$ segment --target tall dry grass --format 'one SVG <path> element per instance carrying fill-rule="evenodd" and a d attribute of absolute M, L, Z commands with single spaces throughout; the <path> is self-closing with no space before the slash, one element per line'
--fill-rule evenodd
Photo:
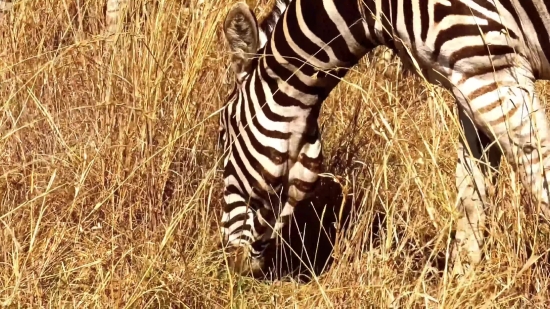
<path fill-rule="evenodd" d="M 136 0 L 123 29 L 110 47 L 101 35 L 103 13 L 100 1 L 49 0 L 40 2 L 22 1 L 0 26 L 0 100 L 1 104 L 0 139 L 0 302 L 7 307 L 226 308 L 434 308 L 543 307 L 548 305 L 549 271 L 545 254 L 549 247 L 548 229 L 522 207 L 518 184 L 506 163 L 488 215 L 488 250 L 480 272 L 455 283 L 443 272 L 456 196 L 454 188 L 455 146 L 458 136 L 453 103 L 448 93 L 435 91 L 417 78 L 405 77 L 365 59 L 344 80 L 325 103 L 321 118 L 326 164 L 323 186 L 309 207 L 298 208 L 295 227 L 285 238 L 293 247 L 277 253 L 270 281 L 228 275 L 219 245 L 218 221 L 221 214 L 220 152 L 216 150 L 217 110 L 223 105 L 232 81 L 220 26 L 231 1 L 158 1 L 157 6 Z M 261 17 L 269 7 L 268 1 L 259 1 L 256 11 Z M 545 83 L 538 84 L 543 103 L 549 99 Z"/>

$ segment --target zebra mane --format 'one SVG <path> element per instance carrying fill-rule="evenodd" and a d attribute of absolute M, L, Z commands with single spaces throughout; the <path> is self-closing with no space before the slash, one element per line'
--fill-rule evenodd
<path fill-rule="evenodd" d="M 259 33 L 260 41 L 260 48 L 265 46 L 267 42 L 268 36 L 270 35 L 279 19 L 286 10 L 292 0 L 276 0 L 275 4 L 268 15 L 262 21 L 259 27 L 260 29 Z"/>

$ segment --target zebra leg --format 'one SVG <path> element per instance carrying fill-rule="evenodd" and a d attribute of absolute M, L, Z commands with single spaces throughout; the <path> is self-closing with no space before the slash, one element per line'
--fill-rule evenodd
<path fill-rule="evenodd" d="M 294 212 L 294 208 L 301 202 L 308 198 L 312 194 L 317 183 L 323 160 L 322 150 L 322 146 L 319 128 L 315 125 L 310 126 L 313 130 L 312 134 L 308 137 L 301 149 L 296 161 L 289 170 L 288 190 L 286 194 L 286 201 L 278 214 L 276 222 L 272 231 L 271 238 L 276 239 L 283 227 L 287 225 L 290 221 Z"/>
<path fill-rule="evenodd" d="M 544 172 L 550 168 L 550 143 L 545 113 L 535 93 L 534 77 L 526 60 L 519 57 L 504 65 L 494 66 L 489 70 L 480 70 L 478 75 L 457 73 L 453 78 L 456 86 L 453 90 L 459 104 L 466 114 L 482 132 L 496 140 L 515 170 L 521 177 L 523 186 L 540 202 L 540 209 L 545 216 L 550 216 L 548 205 L 549 200 L 547 183 L 550 178 L 550 174 Z M 474 240 L 466 232 L 466 240 L 462 241 L 458 238 L 459 246 L 468 252 L 468 246 L 475 248 Z M 479 207 L 467 206 L 464 210 L 465 215 L 469 212 L 468 208 L 475 209 L 473 214 L 480 214 Z M 470 254 L 470 263 L 475 264 L 478 260 L 478 255 Z M 457 271 L 462 269 L 458 266 Z M 512 62 L 515 66 L 511 67 Z"/>
<path fill-rule="evenodd" d="M 459 107 L 459 119 L 464 133 L 458 144 L 458 158 L 456 170 L 456 184 L 458 192 L 458 208 L 460 215 L 456 227 L 456 232 L 451 255 L 451 260 L 454 265 L 453 273 L 463 274 L 463 271 L 460 253 L 464 253 L 468 261 L 473 264 L 479 263 L 481 256 L 481 250 L 484 240 L 483 230 L 485 226 L 485 208 L 487 204 L 487 183 L 494 183 L 495 178 L 491 170 L 498 170 L 502 153 L 497 145 L 484 133 L 477 130 L 473 122 L 466 114 L 463 109 Z"/>

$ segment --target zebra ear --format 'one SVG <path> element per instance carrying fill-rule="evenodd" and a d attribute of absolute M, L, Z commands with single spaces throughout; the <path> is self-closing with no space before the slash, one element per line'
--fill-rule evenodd
<path fill-rule="evenodd" d="M 224 33 L 232 54 L 232 67 L 235 73 L 238 74 L 247 70 L 254 55 L 257 51 L 259 46 L 259 32 L 257 19 L 246 3 L 241 2 L 234 5 L 226 16 L 224 23 Z"/>

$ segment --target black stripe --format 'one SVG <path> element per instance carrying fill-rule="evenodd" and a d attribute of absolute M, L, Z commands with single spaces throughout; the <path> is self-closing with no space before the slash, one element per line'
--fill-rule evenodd
<path fill-rule="evenodd" d="M 257 138 L 253 134 L 250 128 L 250 124 L 244 129 L 250 141 L 250 145 L 243 145 L 248 149 L 253 148 L 259 153 L 270 159 L 274 163 L 277 165 L 280 165 L 288 160 L 288 153 L 281 152 L 274 148 L 269 146 L 265 146 L 260 143 Z M 270 175 L 266 174 L 267 179 L 272 179 Z M 257 165 L 260 165 L 259 161 Z"/>
<path fill-rule="evenodd" d="M 257 73 L 256 71 L 252 78 L 250 84 L 244 89 L 250 89 L 254 86 L 256 97 L 261 108 L 261 111 L 269 120 L 277 122 L 290 122 L 293 118 L 278 115 L 272 112 L 268 104 L 266 103 L 261 80 L 258 77 Z M 259 122 L 258 117 L 255 117 L 259 111 L 256 111 L 253 101 L 249 91 L 248 99 L 248 103 L 250 111 L 251 111 L 252 123 L 258 130 L 260 132 L 266 136 L 273 138 L 282 139 L 286 139 L 290 138 L 290 133 L 286 132 L 282 132 L 275 130 L 271 130 L 262 126 Z"/>
<path fill-rule="evenodd" d="M 303 83 L 296 75 L 294 70 L 292 71 L 283 66 L 271 55 L 272 51 L 270 46 L 267 46 L 265 60 L 266 64 L 281 80 L 291 84 L 294 88 L 303 93 L 310 94 L 314 94 L 319 90 L 315 87 L 311 87 Z M 292 56 L 288 57 L 290 52 L 286 51 L 281 55 L 286 55 L 285 58 L 301 72 L 308 76 L 313 76 L 317 72 L 310 63 L 306 63 L 305 60 L 299 60 L 298 55 L 292 52 Z M 260 68 L 260 74 L 265 81 L 270 81 L 269 85 L 272 90 L 278 88 L 277 83 L 267 74 L 266 67 L 265 69 L 261 63 Z M 276 42 L 278 50 L 284 44 L 286 49 L 290 48 L 285 40 L 283 43 Z M 282 40 L 284 40 L 283 36 Z"/>
<path fill-rule="evenodd" d="M 224 223 L 224 227 L 228 228 L 230 227 L 234 224 L 240 222 L 243 224 L 245 223 L 248 218 L 248 214 L 246 213 L 239 213 L 232 217 L 227 221 Z"/>
<path fill-rule="evenodd" d="M 318 87 L 310 87 L 304 84 L 299 78 L 283 67 L 271 56 L 266 56 L 267 64 L 272 71 L 282 80 L 291 85 L 297 90 L 303 93 L 311 95 L 317 95 L 317 93 L 324 90 L 324 88 Z M 301 108 L 308 109 L 309 107 L 305 105 L 295 98 L 289 96 L 280 91 L 279 86 L 275 80 L 268 75 L 266 68 L 261 65 L 259 70 L 263 80 L 267 83 L 274 100 L 278 105 L 285 106 L 297 106 Z M 258 95 L 258 97 L 260 104 L 265 104 L 265 97 Z M 286 118 L 284 121 L 290 122 L 293 119 Z M 256 89 L 262 89 L 259 84 Z M 261 97 L 264 100 L 260 100 Z"/>
<path fill-rule="evenodd" d="M 275 83 L 270 83 L 269 85 L 272 92 L 274 101 L 278 104 L 285 107 L 290 107 L 294 106 L 302 109 L 307 111 L 311 107 L 303 103 L 296 97 L 296 98 L 288 95 L 281 90 L 280 90 L 278 86 L 275 85 Z M 321 100 L 317 100 L 318 103 Z"/>
<path fill-rule="evenodd" d="M 299 190 L 305 193 L 311 192 L 317 183 L 317 181 L 310 182 L 306 181 L 296 178 L 295 178 L 290 181 L 289 186 L 294 186 Z"/>
<path fill-rule="evenodd" d="M 268 40 L 271 35 L 271 33 L 276 24 L 277 21 L 282 17 L 281 15 L 283 14 L 277 6 L 276 2 L 271 9 L 269 15 L 264 18 L 260 25 L 260 27 L 268 36 Z M 288 2 L 290 2 L 290 0 L 286 1 L 284 1 L 287 5 L 288 7 Z"/>
<path fill-rule="evenodd" d="M 270 130 L 267 128 L 261 125 L 259 121 L 257 115 L 256 117 L 252 116 L 252 124 L 259 132 L 268 137 L 277 139 L 281 139 L 286 140 L 290 138 L 291 134 L 292 133 L 286 132 L 282 132 L 275 130 Z M 252 115 L 257 114 L 257 112 L 253 112 Z"/>
<path fill-rule="evenodd" d="M 428 0 L 419 0 L 419 6 L 420 14 L 421 15 L 416 18 L 419 18 L 421 22 L 421 37 L 422 43 L 426 41 L 429 28 L 429 22 L 430 20 L 428 8 Z"/>
<path fill-rule="evenodd" d="M 247 159 L 246 152 L 246 148 L 241 147 L 244 153 L 245 157 L 246 158 L 242 158 L 237 149 L 237 145 L 242 144 L 242 137 L 239 136 L 238 140 L 234 141 L 232 152 L 232 158 L 234 159 L 229 161 L 234 164 L 234 169 L 236 170 L 238 169 L 243 175 L 243 176 L 248 182 L 251 187 L 258 187 L 259 185 L 256 179 L 250 174 L 243 161 L 243 159 Z M 239 176 L 236 172 L 232 175 L 237 179 L 241 180 Z M 246 191 L 246 187 L 242 185 L 243 191 Z"/>
<path fill-rule="evenodd" d="M 434 23 L 440 23 L 445 17 L 455 15 L 472 17 L 476 17 L 487 20 L 489 29 L 496 29 L 496 31 L 500 31 L 505 28 L 497 21 L 488 18 L 484 15 L 471 8 L 467 5 L 459 1 L 452 1 L 450 6 L 439 3 L 434 4 Z M 510 31 L 510 36 L 515 39 L 517 39 L 518 35 Z M 486 9 L 493 9 L 490 11 L 496 12 L 496 9 L 492 6 Z M 483 33 L 487 33 L 484 30 Z M 476 27 L 478 25 L 473 25 Z"/>
<path fill-rule="evenodd" d="M 245 200 L 249 198 L 248 194 L 246 191 L 244 184 L 236 172 L 236 171 L 233 164 L 230 159 L 224 169 L 224 178 L 226 178 L 230 175 L 234 176 L 239 186 L 243 191 L 241 192 L 238 188 L 233 185 L 230 185 L 226 187 L 224 191 L 224 195 L 228 195 L 234 193 L 239 195 L 245 199 Z"/>
<path fill-rule="evenodd" d="M 274 213 L 272 209 L 273 208 L 262 207 L 257 209 L 259 210 L 257 211 L 264 219 L 265 220 L 270 223 L 274 223 Z"/>
<path fill-rule="evenodd" d="M 375 47 L 372 43 L 367 37 L 367 35 L 363 26 L 363 19 L 359 7 L 361 1 L 334 1 L 334 4 L 340 14 L 344 20 L 355 40 L 363 47 L 371 49 Z"/>
<path fill-rule="evenodd" d="M 286 60 L 290 64 L 303 73 L 310 76 L 315 73 L 314 67 L 309 63 L 308 63 L 297 54 L 294 51 L 289 45 L 282 28 L 283 23 L 278 23 L 276 28 L 274 31 L 272 40 L 267 43 L 265 51 L 267 65 L 278 75 L 285 80 L 287 80 L 294 73 L 283 67 L 273 56 L 272 44 L 275 46 L 280 56 Z M 282 69 L 288 72 L 278 72 Z"/>
<path fill-rule="evenodd" d="M 321 172 L 322 162 L 322 155 L 318 156 L 320 157 L 314 158 L 308 157 L 305 153 L 301 153 L 299 157 L 299 162 L 306 168 L 311 171 L 316 173 L 320 173 Z"/>
<path fill-rule="evenodd" d="M 482 32 L 484 34 L 493 31 L 500 31 L 504 28 L 499 24 L 490 20 L 488 25 L 468 25 L 460 24 L 454 25 L 446 29 L 441 31 L 438 35 L 434 43 L 434 50 L 432 54 L 432 60 L 437 61 L 441 51 L 443 44 L 451 40 L 462 37 L 471 36 L 480 36 Z"/>
<path fill-rule="evenodd" d="M 237 201 L 237 202 L 230 203 L 226 203 L 226 205 L 224 205 L 223 210 L 226 213 L 228 213 L 239 207 L 246 207 L 246 203 L 245 203 L 241 201 Z"/>
<path fill-rule="evenodd" d="M 227 196 L 233 194 L 241 195 L 242 197 L 242 192 L 234 185 L 231 184 L 227 186 L 224 191 L 224 196 Z M 229 166 L 225 169 L 229 170 Z M 232 166 L 231 167 L 232 169 Z"/>
<path fill-rule="evenodd" d="M 479 68 L 473 69 L 465 73 L 461 79 L 456 85 L 458 86 L 469 79 L 470 78 L 476 76 L 481 76 L 489 73 L 493 73 L 506 70 L 512 69 L 516 66 L 515 65 L 509 62 L 503 64 L 492 66 L 485 66 L 481 68 Z"/>
<path fill-rule="evenodd" d="M 269 207 L 271 206 L 270 201 L 272 200 L 271 198 L 272 194 L 269 193 L 264 190 L 259 188 L 259 186 L 255 186 L 252 188 L 252 192 L 259 198 L 256 200 L 258 206 L 254 209 L 261 209 L 262 205 L 266 205 Z M 280 186 L 279 188 L 276 189 L 280 189 Z"/>
<path fill-rule="evenodd" d="M 414 19 L 413 12 L 412 1 L 409 1 L 405 0 L 403 6 L 404 4 L 403 12 L 404 16 L 403 17 L 405 23 L 406 29 L 411 45 L 414 49 L 416 45 L 415 42 L 414 25 L 413 21 Z"/>
<path fill-rule="evenodd" d="M 519 16 L 518 15 L 513 5 L 510 0 L 499 0 L 500 4 L 512 15 L 517 25 L 521 25 Z"/>
<path fill-rule="evenodd" d="M 242 104 L 241 109 L 241 117 L 240 122 L 243 124 L 244 132 L 242 130 L 240 136 L 236 141 L 241 147 L 242 154 L 248 162 L 251 167 L 260 174 L 267 183 L 271 184 L 275 187 L 282 183 L 282 176 L 276 177 L 270 174 L 259 161 L 254 157 L 250 151 L 250 147 L 252 147 L 259 153 L 269 158 L 269 153 L 277 153 L 281 157 L 285 155 L 272 148 L 261 145 L 253 135 L 246 119 L 246 104 Z M 253 187 L 259 187 L 259 181 L 252 176 L 248 179 Z M 243 134 L 246 134 L 250 142 L 250 144 L 245 143 Z M 233 156 L 238 156 L 239 152 L 235 152 Z M 276 159 L 275 157 L 269 159 Z"/>
<path fill-rule="evenodd" d="M 238 232 L 247 231 L 251 231 L 252 229 L 250 225 L 248 224 L 244 224 L 234 229 L 232 235 L 240 233 Z M 241 234 L 238 239 L 245 239 L 250 242 L 256 241 L 254 240 L 256 239 L 252 239 L 251 236 Z"/>
<path fill-rule="evenodd" d="M 366 36 L 365 30 L 363 26 L 363 21 L 359 7 L 361 1 L 333 1 L 334 4 L 337 10 L 344 21 L 347 27 L 357 43 L 366 48 L 374 48 L 373 44 L 370 42 Z M 359 60 L 356 56 L 352 55 L 351 54 L 349 59 L 355 62 Z"/>
<path fill-rule="evenodd" d="M 265 49 L 265 53 L 267 65 L 279 76 L 284 80 L 288 80 L 288 78 L 294 74 L 285 68 L 272 57 L 273 53 L 272 44 L 275 46 L 279 54 L 290 64 L 305 74 L 310 76 L 315 73 L 315 69 L 297 54 L 294 51 L 290 46 L 284 33 L 283 27 L 284 23 L 282 22 L 278 22 L 272 34 L 271 40 L 267 42 Z M 299 88 L 304 88 L 307 86 L 303 85 L 298 85 Z M 289 32 L 293 32 L 297 29 L 289 29 Z"/>
<path fill-rule="evenodd" d="M 250 144 L 247 148 L 251 146 L 259 153 L 265 156 L 271 160 L 275 164 L 279 165 L 288 160 L 288 154 L 281 152 L 274 148 L 269 146 L 265 146 L 261 144 L 251 130 L 250 126 L 253 125 L 257 128 L 262 128 L 255 116 L 252 121 L 253 123 L 244 126 L 244 130 L 250 141 Z M 242 115 L 243 119 L 242 120 L 243 124 L 248 123 L 246 117 L 246 113 L 245 109 L 250 110 L 251 106 L 246 106 L 243 103 Z M 250 92 L 248 92 L 248 102 L 251 102 Z M 253 111 L 250 111 L 251 117 L 253 117 L 255 113 Z M 267 178 L 271 175 L 266 174 Z M 254 122 L 256 119 L 256 125 Z"/>
<path fill-rule="evenodd" d="M 535 30 L 540 47 L 544 54 L 547 60 L 550 60 L 550 38 L 549 34 L 546 29 L 545 24 L 532 0 L 522 0 L 521 3 L 533 26 Z M 546 5 L 546 9 L 548 12 L 548 1 L 539 1 Z"/>
<path fill-rule="evenodd" d="M 391 0 L 391 20 L 393 31 L 395 32 L 397 28 L 398 14 L 398 9 L 399 9 L 397 0 Z"/>
<path fill-rule="evenodd" d="M 251 196 L 248 200 L 248 204 L 252 210 L 257 211 L 258 211 L 264 208 L 265 202 L 265 201 L 259 198 L 253 197 Z"/>
<path fill-rule="evenodd" d="M 361 2 L 363 2 L 365 15 L 365 20 L 367 24 L 370 37 L 371 40 L 380 44 L 380 43 L 376 35 L 375 27 L 375 23 L 376 5 L 374 0 L 365 0 Z"/>
<path fill-rule="evenodd" d="M 350 52 L 345 42 L 333 21 L 329 17 L 325 9 L 322 1 L 310 1 L 307 5 L 303 5 L 304 11 L 302 12 L 305 22 L 313 33 L 325 43 L 329 43 L 336 57 L 341 61 L 349 63 L 353 63 L 354 56 Z"/>
<path fill-rule="evenodd" d="M 382 31 L 382 37 L 384 41 L 384 45 L 393 50 L 395 47 L 393 39 L 393 28 L 390 22 L 390 20 L 392 17 L 390 5 L 390 1 L 387 0 L 382 1 L 382 6 L 380 14 L 380 21 L 382 25 L 381 33 Z"/>
<path fill-rule="evenodd" d="M 264 226 L 260 223 L 259 218 L 257 215 L 255 215 L 253 221 L 253 225 L 257 233 L 262 234 L 267 230 L 267 226 Z M 254 241 L 256 241 L 255 239 Z"/>
<path fill-rule="evenodd" d="M 289 34 L 294 42 L 300 46 L 300 48 L 310 55 L 315 55 L 315 58 L 323 62 L 328 62 L 330 59 L 327 53 L 322 50 L 319 53 L 320 47 L 314 43 L 301 31 L 299 23 L 298 24 L 296 9 L 297 11 L 296 0 L 291 5 L 287 10 L 286 17 L 287 26 L 289 30 Z M 308 14 L 310 10 L 309 6 L 306 7 L 306 12 L 302 12 L 304 20 Z M 283 32 L 283 26 L 276 30 Z M 277 49 L 279 46 L 277 44 Z M 285 21 L 283 20 L 281 23 Z"/>
<path fill-rule="evenodd" d="M 457 61 L 464 59 L 477 56 L 491 56 L 491 58 L 495 56 L 500 56 L 510 54 L 514 54 L 515 50 L 511 47 L 507 45 L 481 45 L 479 46 L 467 46 L 453 52 L 449 58 L 449 67 L 452 71 Z"/>
<path fill-rule="evenodd" d="M 259 77 L 260 74 L 265 81 L 270 81 L 272 77 L 269 77 L 265 68 L 263 65 L 260 65 L 254 76 L 254 86 L 256 90 L 256 97 L 259 105 L 260 105 L 265 116 L 272 121 L 277 122 L 288 122 L 292 121 L 295 117 L 286 117 L 278 114 L 272 111 L 270 107 L 266 102 L 265 93 L 264 93 L 261 81 Z"/>
<path fill-rule="evenodd" d="M 483 16 L 475 11 L 465 4 L 459 1 L 450 1 L 450 6 L 446 4 L 436 3 L 434 6 L 434 18 L 433 16 L 434 23 L 440 23 L 445 17 L 450 16 L 471 16 L 482 17 L 483 19 Z"/>

